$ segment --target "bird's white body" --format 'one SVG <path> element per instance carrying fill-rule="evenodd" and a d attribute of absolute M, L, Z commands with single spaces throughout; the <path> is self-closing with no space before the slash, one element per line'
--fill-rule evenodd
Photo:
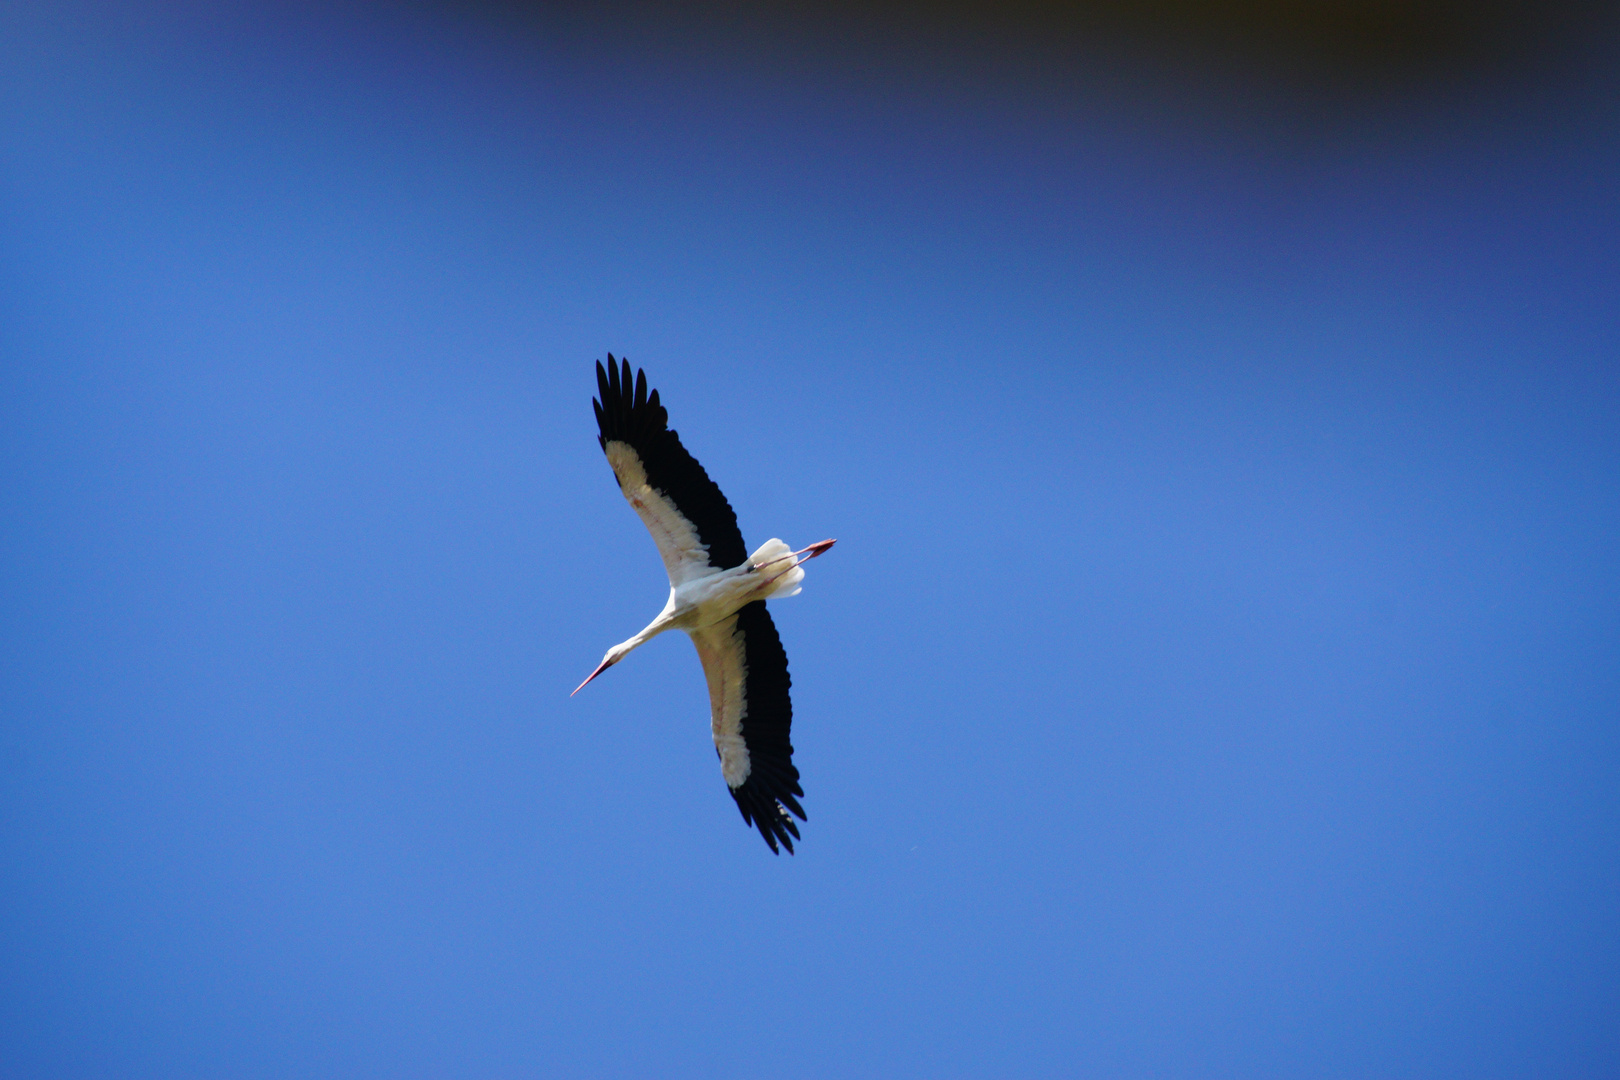
<path fill-rule="evenodd" d="M 750 556 L 748 562 L 736 568 L 710 572 L 672 585 L 667 603 L 658 616 L 638 634 L 608 650 L 603 663 L 611 665 L 640 645 L 667 630 L 681 629 L 694 634 L 727 620 L 748 603 L 758 600 L 790 596 L 799 593 L 804 571 L 799 564 L 801 553 L 792 551 L 782 540 L 773 538 Z"/>

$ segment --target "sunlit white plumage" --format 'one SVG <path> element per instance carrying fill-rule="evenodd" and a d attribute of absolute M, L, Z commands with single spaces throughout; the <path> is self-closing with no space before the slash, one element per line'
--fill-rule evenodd
<path fill-rule="evenodd" d="M 672 585 L 664 610 L 639 634 L 611 648 L 575 693 L 638 646 L 669 629 L 685 629 L 696 646 L 709 688 L 712 732 L 723 776 L 746 822 L 755 825 L 774 852 L 800 837 L 793 815 L 804 821 L 798 772 L 792 763 L 790 682 L 786 657 L 764 601 L 797 594 L 805 573 L 800 564 L 825 552 L 835 541 L 825 540 L 796 552 L 774 537 L 748 555 L 733 511 L 718 488 L 667 426 L 667 413 L 639 370 L 632 385 L 630 365 L 609 356 L 607 367 L 597 363 L 599 401 L 594 401 L 601 444 L 624 495 L 652 535 Z"/>

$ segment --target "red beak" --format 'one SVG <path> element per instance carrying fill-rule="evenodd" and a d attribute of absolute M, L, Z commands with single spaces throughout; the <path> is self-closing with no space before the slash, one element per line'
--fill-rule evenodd
<path fill-rule="evenodd" d="M 579 692 L 583 687 L 593 680 L 612 664 L 611 660 L 605 659 L 569 696 L 573 696 Z"/>

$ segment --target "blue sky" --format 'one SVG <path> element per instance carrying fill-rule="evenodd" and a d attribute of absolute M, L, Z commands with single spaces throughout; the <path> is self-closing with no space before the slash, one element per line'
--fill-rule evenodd
<path fill-rule="evenodd" d="M 1112 67 L 1052 86 L 744 56 L 567 23 L 532 33 L 460 16 L 245 5 L 223 16 L 130 4 L 0 13 L 0 1054 L 12 1076 L 1210 1076 L 1600 1076 L 1620 1069 L 1620 710 L 1619 178 L 1611 53 L 1562 73 L 1325 104 L 1286 84 Z M 569 699 L 604 651 L 655 615 L 667 589 L 652 543 L 620 499 L 594 439 L 592 362 L 611 350 L 648 369 L 687 445 L 731 497 L 747 541 L 840 539 L 794 599 L 772 605 L 790 658 L 807 821 L 797 856 L 774 858 L 738 818 L 715 764 L 696 654 L 666 636 Z"/>

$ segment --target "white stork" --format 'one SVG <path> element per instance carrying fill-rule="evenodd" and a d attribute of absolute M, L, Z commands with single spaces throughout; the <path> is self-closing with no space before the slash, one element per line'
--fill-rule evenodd
<path fill-rule="evenodd" d="M 596 364 L 600 402 L 593 399 L 602 447 L 624 495 L 653 536 L 672 586 L 664 610 L 640 633 L 608 650 L 600 664 L 573 694 L 643 643 L 668 629 L 684 629 L 692 639 L 704 668 L 711 704 L 711 727 L 724 778 L 745 822 L 756 826 L 773 853 L 784 847 L 791 854 L 799 833 L 791 815 L 805 821 L 798 771 L 792 763 L 790 681 L 786 656 L 764 600 L 798 594 L 804 573 L 799 564 L 826 551 L 836 542 L 830 538 L 795 552 L 774 537 L 749 556 L 734 512 L 721 491 L 667 425 L 668 415 L 640 369 L 632 386 L 630 365 L 608 356 L 608 365 Z"/>

